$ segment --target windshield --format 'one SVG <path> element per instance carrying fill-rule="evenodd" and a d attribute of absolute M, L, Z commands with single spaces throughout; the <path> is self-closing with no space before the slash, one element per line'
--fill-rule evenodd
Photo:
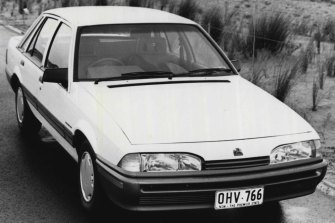
<path fill-rule="evenodd" d="M 192 71 L 204 69 L 216 69 L 229 70 L 229 67 L 222 56 L 196 26 L 188 25 L 164 24 L 132 24 L 128 25 L 105 25 L 85 27 L 81 29 L 78 52 L 77 71 L 77 80 L 84 80 L 111 79 L 121 77 L 124 79 L 130 78 L 130 74 L 134 74 L 138 77 L 158 74 L 157 77 L 161 77 L 165 73 L 171 75 L 185 74 Z"/>

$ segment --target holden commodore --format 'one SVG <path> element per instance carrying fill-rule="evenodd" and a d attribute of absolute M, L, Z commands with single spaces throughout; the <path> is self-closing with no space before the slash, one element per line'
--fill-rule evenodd
<path fill-rule="evenodd" d="M 230 61 L 221 49 L 201 27 L 193 21 L 159 10 L 127 7 L 81 7 L 55 9 L 44 12 L 23 36 L 10 38 L 6 55 L 6 72 L 8 80 L 15 94 L 16 116 L 19 128 L 24 135 L 33 136 L 44 126 L 78 164 L 78 187 L 82 206 L 89 211 L 96 208 L 101 198 L 107 197 L 118 206 L 130 210 L 144 211 L 190 209 L 223 209 L 245 207 L 311 194 L 324 176 L 327 168 L 318 151 L 321 147 L 319 135 L 307 122 L 284 104 L 240 76 L 238 63 Z"/>

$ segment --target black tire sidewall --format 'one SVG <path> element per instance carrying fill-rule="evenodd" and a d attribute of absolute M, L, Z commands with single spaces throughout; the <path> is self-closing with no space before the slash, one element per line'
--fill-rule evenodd
<path fill-rule="evenodd" d="M 29 136 L 33 136 L 37 135 L 37 134 L 41 128 L 41 124 L 31 111 L 26 99 L 25 94 L 21 86 L 22 85 L 19 85 L 15 93 L 15 109 L 16 113 L 15 113 L 19 129 L 25 135 Z M 18 119 L 17 103 L 18 97 L 18 93 L 19 89 L 21 89 L 23 98 L 23 119 L 21 123 Z"/>
<path fill-rule="evenodd" d="M 26 109 L 26 107 L 25 96 L 22 88 L 20 87 L 22 86 L 19 86 L 16 91 L 15 94 L 15 108 L 16 114 L 15 112 L 17 122 L 18 124 L 19 129 L 22 130 L 23 128 L 24 123 L 23 125 L 24 121 L 25 123 L 25 116 L 24 114 L 22 122 L 19 121 L 18 116 L 17 103 L 18 97 L 18 93 L 19 89 L 21 89 L 23 96 L 24 102 L 23 107 L 24 105 L 24 113 Z"/>

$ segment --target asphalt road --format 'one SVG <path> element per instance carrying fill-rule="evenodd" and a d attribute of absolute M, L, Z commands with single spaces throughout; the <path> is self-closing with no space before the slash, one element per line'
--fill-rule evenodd
<path fill-rule="evenodd" d="M 15 117 L 14 100 L 14 95 L 7 82 L 4 71 L 5 49 L 9 38 L 15 34 L 0 26 L 0 222 L 145 222 L 210 222 L 266 222 L 277 223 L 306 222 L 335 223 L 335 200 L 317 191 L 312 195 L 296 199 L 293 199 L 270 205 L 248 208 L 223 211 L 200 211 L 145 213 L 134 213 L 121 210 L 107 203 L 103 209 L 93 215 L 87 215 L 80 207 L 77 198 L 76 173 L 76 165 L 71 159 L 45 130 L 41 132 L 39 140 L 26 140 L 19 133 Z"/>

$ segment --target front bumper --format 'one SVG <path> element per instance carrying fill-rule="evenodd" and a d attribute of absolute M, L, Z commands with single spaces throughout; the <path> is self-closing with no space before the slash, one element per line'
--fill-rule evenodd
<path fill-rule="evenodd" d="M 196 209 L 214 209 L 215 192 L 219 190 L 260 186 L 264 186 L 264 202 L 282 200 L 307 195 L 314 192 L 318 183 L 324 178 L 327 168 L 327 164 L 320 158 L 305 160 L 283 164 L 272 165 L 258 167 L 226 170 L 208 170 L 190 173 L 144 173 L 130 174 L 125 172 L 117 167 L 110 166 L 101 160 L 97 160 L 97 167 L 103 187 L 109 198 L 117 205 L 125 209 L 136 211 L 150 211 L 173 210 Z"/>

